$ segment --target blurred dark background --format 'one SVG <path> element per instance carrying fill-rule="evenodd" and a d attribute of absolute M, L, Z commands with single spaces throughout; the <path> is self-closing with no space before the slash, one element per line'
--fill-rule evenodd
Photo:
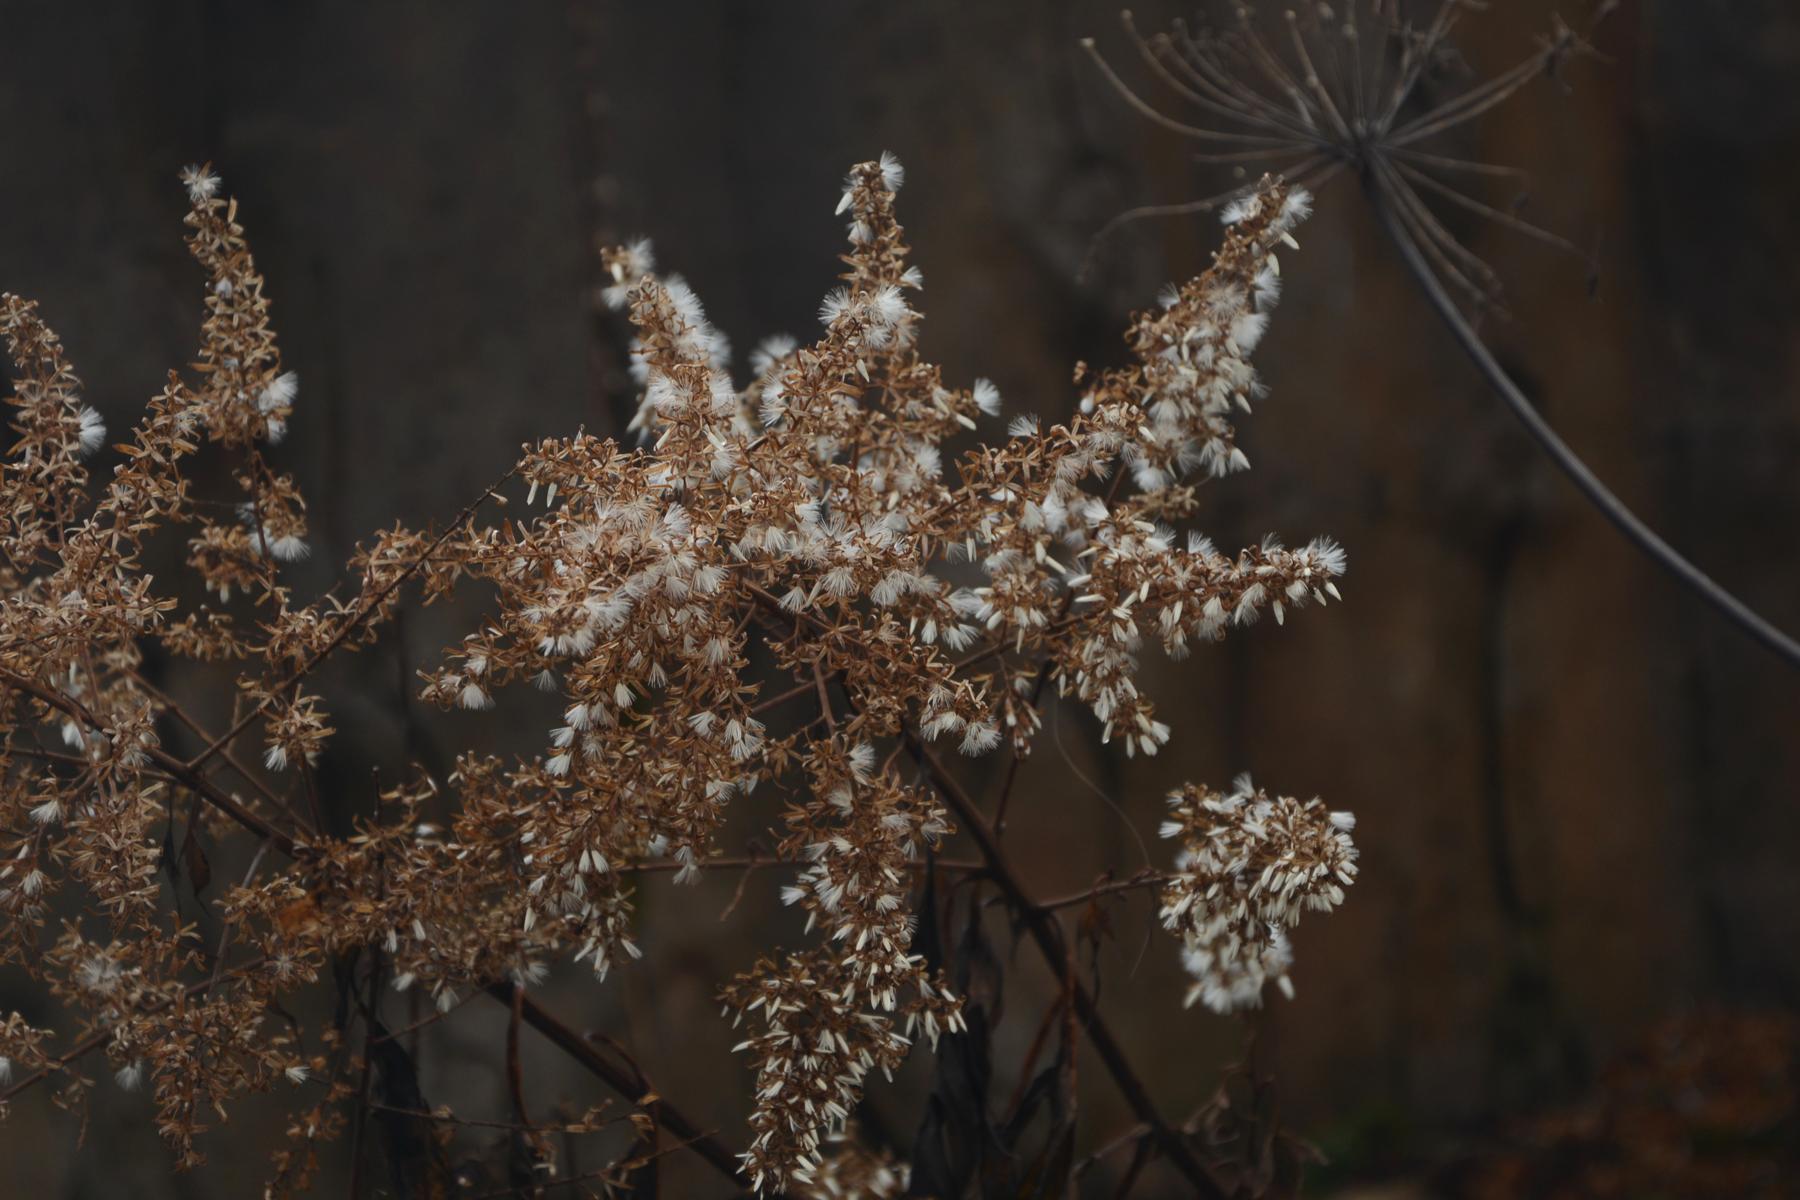
<path fill-rule="evenodd" d="M 194 348 L 202 278 L 183 250 L 178 167 L 210 158 L 238 198 L 301 392 L 290 440 L 274 453 L 311 500 L 315 548 L 302 587 L 324 587 L 357 540 L 385 524 L 448 518 L 536 437 L 616 428 L 629 398 L 616 324 L 593 309 L 594 239 L 648 233 L 743 351 L 770 333 L 810 335 L 842 241 L 833 210 L 844 168 L 888 148 L 909 168 L 900 210 L 926 278 L 924 346 L 955 382 L 994 377 L 1012 413 L 1066 413 L 1074 361 L 1118 362 L 1127 312 L 1206 265 L 1217 227 L 1201 219 L 1140 224 L 1108 242 L 1085 282 L 1076 272 L 1098 226 L 1127 206 L 1195 197 L 1230 182 L 1128 111 L 1076 48 L 1087 34 L 1148 94 L 1110 0 L 797 4 L 53 3 L 0 3 L 0 287 L 39 299 L 110 426 L 118 432 Z M 1679 591 L 1584 505 L 1487 394 L 1381 242 L 1352 180 L 1336 182 L 1283 265 L 1289 292 L 1258 357 L 1272 391 L 1240 436 L 1257 469 L 1208 491 L 1201 525 L 1223 545 L 1328 532 L 1349 548 L 1346 602 L 1148 672 L 1178 737 L 1162 757 L 1128 763 L 1096 754 L 1091 720 L 1066 709 L 1029 767 L 1009 838 L 1044 893 L 1079 890 L 1107 863 L 1136 868 L 1168 787 L 1251 771 L 1267 786 L 1356 811 L 1365 872 L 1342 911 L 1299 930 L 1294 1002 L 1277 1002 L 1262 1024 L 1290 1122 L 1333 1154 L 1316 1187 L 1445 1187 L 1443 1168 L 1546 1111 L 1590 1102 L 1631 1047 L 1741 1016 L 1783 1024 L 1800 998 L 1800 677 Z M 1600 275 L 1495 226 L 1455 225 L 1506 281 L 1511 318 L 1485 326 L 1503 360 L 1572 445 L 1669 540 L 1781 627 L 1800 632 L 1800 220 L 1800 10 L 1785 0 L 1627 0 L 1598 31 L 1600 52 L 1457 135 L 1451 152 L 1530 169 L 1529 217 L 1599 251 Z M 739 1138 L 748 1081 L 710 992 L 765 945 L 802 936 L 761 875 L 722 924 L 736 880 L 643 888 L 645 962 L 598 987 L 560 983 L 564 1011 L 630 1042 L 662 1091 Z M 29 1097 L 0 1128 L 12 1195 L 253 1195 L 277 1126 L 254 1105 L 210 1145 L 214 1169 L 172 1179 L 140 1098 L 104 1091 L 82 1154 L 75 1122 Z M 1244 1038 L 1240 1026 L 1181 1008 L 1177 957 L 1142 898 L 1117 907 L 1103 1003 L 1170 1113 L 1199 1104 Z M 396 682 L 450 639 L 447 616 L 411 616 L 399 645 L 340 669 L 333 769 L 349 779 L 419 748 L 393 717 Z M 474 1006 L 433 1032 L 422 1066 L 427 1097 L 500 1110 L 495 1014 Z M 1465 21 L 1443 89 L 1514 63 L 1551 24 L 1550 3 L 1510 0 Z M 873 1096 L 869 1122 L 904 1147 L 929 1064 Z M 1028 1039 L 1037 1014 L 1025 952 L 1002 1049 Z M 1091 1065 L 1088 1138 L 1129 1123 Z M 588 1087 L 547 1052 L 530 1063 L 544 1089 Z M 450 720 L 420 753 L 452 753 L 468 729 Z M 1155 29 L 1188 6 L 1139 4 L 1139 25 Z"/>

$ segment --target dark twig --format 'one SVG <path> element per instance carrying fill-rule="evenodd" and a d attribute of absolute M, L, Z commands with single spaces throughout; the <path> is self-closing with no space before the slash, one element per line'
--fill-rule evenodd
<path fill-rule="evenodd" d="M 377 1013 L 385 980 L 385 961 L 377 950 L 371 965 L 367 1009 L 363 1016 L 364 1032 L 358 1106 L 353 1122 L 350 1148 L 351 1170 L 348 1192 L 350 1200 L 360 1200 L 364 1142 L 368 1115 L 373 1102 L 373 1078 L 374 1049 L 380 1025 Z"/>
<path fill-rule="evenodd" d="M 527 1110 L 519 1045 L 519 1036 L 525 988 L 514 982 L 506 1044 L 506 1060 L 508 1085 L 516 1119 L 525 1130 L 532 1130 Z"/>
<path fill-rule="evenodd" d="M 1090 902 L 1099 897 L 1164 885 L 1175 877 L 1165 873 L 1142 869 L 1128 879 L 1105 882 L 1074 894 L 1040 902 L 1038 906 L 1041 911 L 1049 912 Z"/>
<path fill-rule="evenodd" d="M 551 1014 L 526 993 L 520 992 L 517 1003 L 520 1018 L 562 1051 L 625 1098 L 642 1106 L 661 1127 L 740 1187 L 743 1183 L 737 1157 L 713 1136 L 661 1097 L 642 1096 L 636 1074 L 608 1060 L 586 1039 Z M 489 985 L 487 993 L 510 1007 L 514 1004 L 515 985 L 508 981 Z"/>
<path fill-rule="evenodd" d="M 256 833 L 290 857 L 295 855 L 298 847 L 295 839 L 220 789 L 193 767 L 156 746 L 145 747 L 144 753 L 163 774 L 200 795 L 209 803 L 249 830 Z M 103 730 L 103 723 L 81 703 L 59 692 L 8 672 L 0 672 L 0 683 L 33 697 L 96 730 Z"/>
<path fill-rule="evenodd" d="M 1042 910 L 1026 891 L 974 801 L 917 735 L 909 728 L 904 735 L 938 791 L 977 844 L 990 875 L 1006 895 L 1052 972 L 1062 974 L 1066 960 L 1061 932 L 1054 918 Z M 1163 1120 L 1148 1092 L 1100 1014 L 1091 994 L 1077 981 L 1071 980 L 1070 994 L 1089 1041 L 1132 1110 L 1152 1130 L 1160 1147 L 1193 1187 L 1195 1196 L 1224 1198 L 1226 1194 L 1181 1135 Z"/>

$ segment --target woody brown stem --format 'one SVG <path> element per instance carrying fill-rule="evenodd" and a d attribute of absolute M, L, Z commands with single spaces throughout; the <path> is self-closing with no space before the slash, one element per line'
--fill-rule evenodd
<path fill-rule="evenodd" d="M 145 747 L 144 753 L 163 774 L 198 794 L 210 805 L 229 816 L 243 827 L 258 834 L 290 857 L 297 856 L 298 844 L 294 838 L 219 788 L 192 766 L 157 747 Z M 101 721 L 81 703 L 54 690 L 8 672 L 0 671 L 0 682 L 74 718 L 97 731 L 105 728 Z"/>
<path fill-rule="evenodd" d="M 1005 856 L 994 833 L 981 814 L 979 807 L 910 727 L 903 734 L 941 795 L 976 843 L 992 877 L 1031 936 L 1051 971 L 1061 975 L 1067 966 L 1062 934 L 1056 920 L 1031 897 Z M 1180 1134 L 1165 1122 L 1147 1090 L 1101 1016 L 1090 992 L 1072 978 L 1069 989 L 1077 1014 L 1091 1044 L 1123 1096 L 1140 1120 L 1149 1126 L 1164 1153 L 1195 1189 L 1195 1195 L 1223 1199 L 1226 1194 Z"/>
<path fill-rule="evenodd" d="M 1073 894 L 1040 902 L 1038 906 L 1045 913 L 1085 903 L 1102 896 L 1122 893 L 1162 885 L 1169 882 L 1173 876 L 1145 868 L 1127 879 L 1106 882 Z"/>
<path fill-rule="evenodd" d="M 737 1185 L 743 1186 L 737 1157 L 722 1143 L 660 1096 L 648 1097 L 639 1093 L 639 1082 L 634 1073 L 608 1060 L 585 1038 L 569 1027 L 509 981 L 489 985 L 486 992 L 511 1009 L 516 1001 L 519 1018 L 623 1097 L 643 1107 L 661 1127 Z"/>

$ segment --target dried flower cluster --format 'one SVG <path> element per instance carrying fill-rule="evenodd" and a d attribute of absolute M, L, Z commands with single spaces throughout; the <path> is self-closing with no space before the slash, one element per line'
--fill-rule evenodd
<path fill-rule="evenodd" d="M 810 1200 L 898 1200 L 906 1194 L 911 1178 L 910 1168 L 905 1163 L 896 1161 L 890 1153 L 871 1151 L 854 1138 L 855 1129 L 836 1133 L 830 1141 L 838 1144 L 823 1160 L 803 1194 Z"/>
<path fill-rule="evenodd" d="M 744 1172 L 754 1186 L 822 1196 L 897 1195 L 907 1168 L 841 1140 L 871 1071 L 892 1071 L 913 1043 L 963 1029 L 963 1002 L 915 948 L 914 888 L 931 851 L 973 817 L 928 747 L 1029 752 L 1045 683 L 1082 702 L 1128 753 L 1154 754 L 1171 736 L 1136 679 L 1146 637 L 1176 655 L 1257 619 L 1335 597 L 1344 554 L 1325 539 L 1292 551 L 1271 540 L 1231 555 L 1174 528 L 1197 510 L 1196 482 L 1248 467 L 1230 419 L 1261 394 L 1250 360 L 1279 289 L 1276 251 L 1307 212 L 1307 196 L 1269 179 L 1235 203 L 1214 266 L 1132 323 L 1127 367 L 1077 370 L 1079 412 L 1049 429 L 1027 416 L 945 469 L 949 442 L 1000 414 L 994 385 L 951 386 L 918 350 L 920 288 L 894 209 L 901 166 L 886 156 L 851 170 L 839 209 L 851 222 L 842 286 L 825 299 L 816 341 L 765 343 L 743 387 L 691 288 L 655 274 L 648 244 L 609 251 L 607 300 L 630 315 L 640 396 L 637 449 L 583 433 L 530 446 L 512 473 L 441 530 L 383 532 L 352 558 L 347 592 L 298 602 L 280 572 L 307 551 L 304 502 L 264 456 L 292 419 L 299 388 L 280 363 L 262 283 L 216 175 L 189 169 L 190 248 L 209 275 L 201 349 L 190 378 L 172 373 L 93 496 L 85 464 L 104 434 L 34 306 L 7 295 L 0 316 L 16 368 L 14 446 L 0 479 L 0 898 L 8 932 L 0 958 L 42 980 L 88 1035 L 69 1052 L 15 1015 L 0 1025 L 0 1083 L 51 1078 L 71 1102 L 87 1087 L 80 1054 L 103 1048 L 124 1083 L 151 1082 L 162 1130 L 187 1164 L 204 1121 L 246 1090 L 323 1085 L 294 1122 L 272 1194 L 301 1188 L 375 1050 L 382 991 L 422 989 L 444 1013 L 475 992 L 531 988 L 559 961 L 582 961 L 598 978 L 635 958 L 631 877 L 667 865 L 678 884 L 708 870 L 727 809 L 770 794 L 785 828 L 777 854 L 794 872 L 782 895 L 818 934 L 804 950 L 770 954 L 721 990 L 757 1076 Z M 388 786 L 348 838 L 325 833 L 312 771 L 333 731 L 310 676 L 329 655 L 373 643 L 412 583 L 426 603 L 476 583 L 492 600 L 485 617 L 423 677 L 423 695 L 448 710 L 488 711 L 522 684 L 561 695 L 561 722 L 514 760 L 465 753 L 448 776 Z M 1354 870 L 1345 824 L 1292 801 L 1188 791 L 1175 819 L 1185 849 L 1164 917 L 1186 939 L 1214 1008 L 1252 1003 L 1266 974 L 1285 982 L 1285 928 L 1304 904 L 1329 907 Z M 141 672 L 147 646 L 233 674 L 228 725 L 210 730 Z M 248 835 L 249 869 L 214 901 L 224 932 L 215 942 L 178 917 L 165 885 L 209 886 L 208 857 L 228 835 Z M 315 1032 L 271 1018 L 283 997 L 329 968 L 340 992 L 338 1018 Z M 159 588 L 143 567 L 154 540 L 179 530 L 198 588 Z M 197 497 L 194 462 L 225 455 L 236 495 Z M 515 475 L 529 516 L 487 522 Z M 907 751 L 925 770 L 910 784 L 897 762 Z"/>
<path fill-rule="evenodd" d="M 1264 985 L 1272 979 L 1287 996 L 1293 993 L 1287 971 L 1293 959 L 1287 932 L 1306 910 L 1328 911 L 1340 904 L 1356 873 L 1356 852 L 1349 835 L 1355 820 L 1348 812 L 1329 812 L 1318 798 L 1302 802 L 1256 790 L 1248 776 L 1239 776 L 1229 794 L 1188 786 L 1169 797 L 1171 814 L 1161 828 L 1162 837 L 1180 840 L 1175 876 L 1164 887 L 1161 915 L 1165 927 L 1184 939 L 1183 962 L 1195 980 L 1186 999 L 1222 1013 L 1259 1005 Z"/>

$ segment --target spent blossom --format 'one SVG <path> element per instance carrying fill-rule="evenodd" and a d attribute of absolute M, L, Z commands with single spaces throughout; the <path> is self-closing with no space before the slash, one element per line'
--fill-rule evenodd
<path fill-rule="evenodd" d="M 1341 904 L 1357 873 L 1357 853 L 1350 837 L 1355 822 L 1350 813 L 1328 811 L 1322 801 L 1270 796 L 1240 775 L 1227 794 L 1189 786 L 1169 796 L 1170 814 L 1161 827 L 1161 836 L 1179 841 L 1175 876 L 1164 886 L 1161 916 L 1164 926 L 1183 939 L 1183 964 L 1194 979 L 1186 1000 L 1222 1013 L 1259 1005 L 1265 984 L 1272 981 L 1290 997 L 1292 952 L 1287 933 L 1306 911 L 1329 911 Z"/>

